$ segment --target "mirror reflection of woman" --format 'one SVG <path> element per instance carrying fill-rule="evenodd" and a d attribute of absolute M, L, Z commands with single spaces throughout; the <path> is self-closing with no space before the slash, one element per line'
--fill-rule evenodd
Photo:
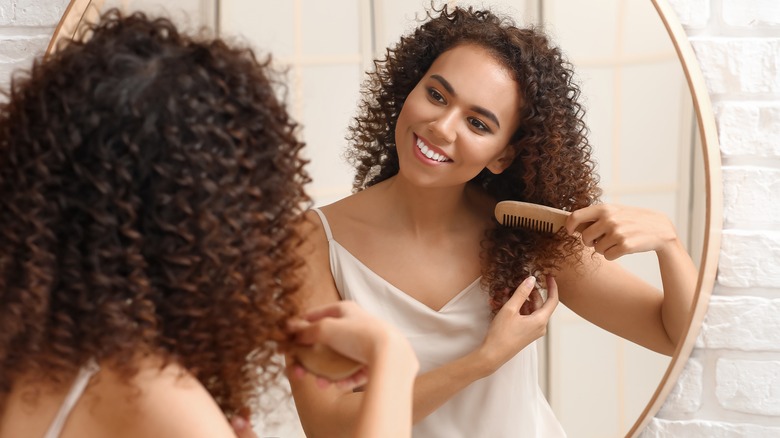
<path fill-rule="evenodd" d="M 283 369 L 273 357 L 279 347 L 295 344 L 322 343 L 368 366 L 368 393 L 357 419 L 356 433 L 362 436 L 408 437 L 411 426 L 411 388 L 418 365 L 411 348 L 401 333 L 351 303 L 334 303 L 298 317 L 299 258 L 294 250 L 301 240 L 295 226 L 309 200 L 302 189 L 307 178 L 294 123 L 274 94 L 275 74 L 250 51 L 208 39 L 182 34 L 167 20 L 135 15 L 124 17 L 114 10 L 107 13 L 95 27 L 14 79 L 0 113 L 0 438 L 211 437 L 255 436 L 242 415 L 270 410 L 257 402 Z"/>
<path fill-rule="evenodd" d="M 356 169 L 353 195 L 309 213 L 312 232 L 302 251 L 307 258 L 307 305 L 314 306 L 350 299 L 399 328 L 412 343 L 422 366 L 414 386 L 414 437 L 488 436 L 493 437 L 552 437 L 565 435 L 538 386 L 535 340 L 543 335 L 550 316 L 559 300 L 592 323 L 652 350 L 671 355 L 684 331 L 696 283 L 696 270 L 670 222 L 662 213 L 634 207 L 602 204 L 572 67 L 539 29 L 514 27 L 511 21 L 487 11 L 446 7 L 431 12 L 428 20 L 391 48 L 369 76 L 359 113 L 351 128 L 348 155 Z M 358 404 L 365 394 L 335 389 L 323 393 L 310 379 L 292 379 L 293 393 L 303 426 L 309 438 L 350 436 Z M 501 226 L 492 218 L 496 202 L 509 199 L 531 202 L 572 211 L 564 229 L 553 235 Z M 656 252 L 663 284 L 663 292 L 622 269 L 614 260 L 630 253 Z"/>

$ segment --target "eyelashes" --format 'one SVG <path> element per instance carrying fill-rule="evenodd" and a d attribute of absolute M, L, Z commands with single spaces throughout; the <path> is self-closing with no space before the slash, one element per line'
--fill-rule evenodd
<path fill-rule="evenodd" d="M 472 117 L 468 117 L 467 120 L 470 126 L 474 129 L 483 133 L 492 133 L 492 131 L 488 125 L 478 118 Z M 427 90 L 428 97 L 433 101 L 440 104 L 446 105 L 447 101 L 441 93 L 433 87 L 428 87 Z"/>

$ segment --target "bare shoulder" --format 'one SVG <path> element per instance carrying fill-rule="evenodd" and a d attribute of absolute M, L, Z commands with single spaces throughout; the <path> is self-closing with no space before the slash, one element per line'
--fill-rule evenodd
<path fill-rule="evenodd" d="M 304 304 L 304 308 L 310 308 L 341 300 L 331 272 L 330 261 L 330 245 L 325 229 L 325 224 L 315 211 L 311 210 L 305 213 L 305 217 L 301 224 L 300 232 L 303 240 L 298 249 L 300 257 L 305 261 L 299 271 L 301 278 L 301 285 L 299 292 Z"/>
<path fill-rule="evenodd" d="M 395 219 L 397 201 L 388 190 L 388 179 L 321 208 L 337 241 L 343 245 L 349 240 L 353 240 L 359 243 L 372 236 L 380 230 L 391 232 L 391 228 L 398 225 Z"/>
<path fill-rule="evenodd" d="M 153 360 L 140 361 L 140 371 L 129 384 L 123 382 L 109 369 L 102 369 L 89 398 L 85 400 L 85 412 L 98 421 L 101 427 L 110 432 L 109 436 L 124 437 L 153 436 L 178 437 L 231 437 L 235 436 L 226 418 L 214 400 L 197 379 L 177 364 L 170 364 L 160 370 L 159 361 Z"/>

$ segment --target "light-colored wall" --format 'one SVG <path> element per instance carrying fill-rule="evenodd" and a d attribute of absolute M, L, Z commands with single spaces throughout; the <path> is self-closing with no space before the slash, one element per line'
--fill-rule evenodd
<path fill-rule="evenodd" d="M 642 437 L 780 437 L 780 3 L 776 0 L 670 0 L 687 32 L 705 77 L 715 111 L 722 157 L 724 218 L 718 275 L 708 311 L 695 348 L 673 392 Z"/>
<path fill-rule="evenodd" d="M 55 26 L 64 12 L 68 2 L 64 0 L 0 0 L 0 89 L 7 89 L 12 71 L 17 68 L 29 66 L 33 57 L 41 54 L 46 48 Z"/>
<path fill-rule="evenodd" d="M 650 424 L 642 437 L 780 437 L 780 3 L 776 0 L 669 0 L 677 11 L 690 37 L 708 84 L 716 114 L 723 162 L 724 227 L 717 282 L 697 345 L 676 388 L 661 411 Z M 0 87 L 6 87 L 13 68 L 29 66 L 34 57 L 41 55 L 57 21 L 67 5 L 67 0 L 0 0 Z"/>

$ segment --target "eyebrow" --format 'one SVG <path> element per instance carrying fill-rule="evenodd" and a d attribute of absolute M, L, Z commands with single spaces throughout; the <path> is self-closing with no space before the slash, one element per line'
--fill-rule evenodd
<path fill-rule="evenodd" d="M 492 112 L 482 107 L 478 106 L 474 106 L 470 109 L 488 118 L 496 124 L 500 129 L 500 124 L 496 115 Z M 437 74 L 434 74 L 429 77 L 439 82 L 446 90 L 449 93 L 453 96 L 458 96 L 451 84 L 443 77 Z"/>

